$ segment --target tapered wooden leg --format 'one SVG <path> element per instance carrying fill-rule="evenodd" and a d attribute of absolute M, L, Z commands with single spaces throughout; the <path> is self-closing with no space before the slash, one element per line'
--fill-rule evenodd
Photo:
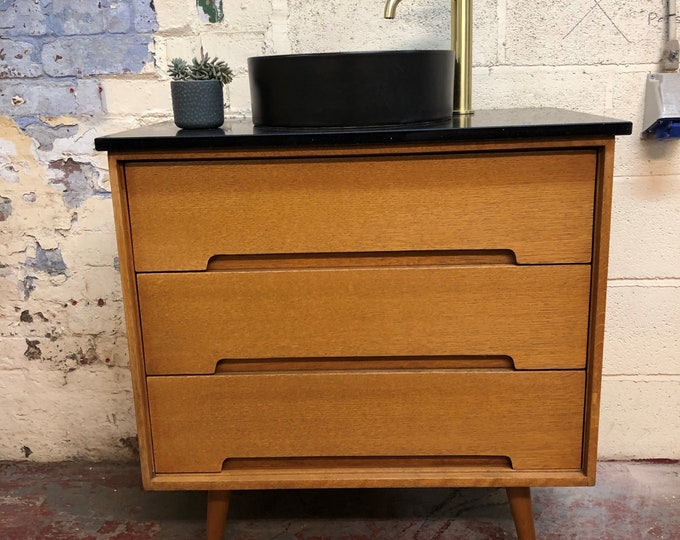
<path fill-rule="evenodd" d="M 230 491 L 208 491 L 207 516 L 207 540 L 223 540 L 224 536 L 230 496 Z"/>
<path fill-rule="evenodd" d="M 510 506 L 517 533 L 518 540 L 535 540 L 535 533 L 534 522 L 531 504 L 531 499 L 530 488 L 526 487 L 516 487 L 512 488 L 506 488 L 507 495 L 509 500 Z"/>

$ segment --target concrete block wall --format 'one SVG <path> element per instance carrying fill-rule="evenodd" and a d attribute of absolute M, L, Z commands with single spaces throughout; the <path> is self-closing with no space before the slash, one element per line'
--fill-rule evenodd
<path fill-rule="evenodd" d="M 171 57 L 195 55 L 201 47 L 228 60 L 237 77 L 226 91 L 228 115 L 248 116 L 250 104 L 246 60 L 250 55 L 322 51 L 449 47 L 449 3 L 445 0 L 402 0 L 395 21 L 382 19 L 382 2 L 341 0 L 0 0 L 0 411 L 0 459 L 124 459 L 134 456 L 135 432 L 106 158 L 93 150 L 93 137 L 171 118 L 168 79 L 163 70 Z M 558 107 L 633 120 L 634 136 L 620 138 L 617 145 L 600 450 L 601 458 L 680 458 L 680 155 L 680 142 L 640 141 L 645 77 L 658 69 L 665 33 L 666 0 L 557 0 L 551 3 L 522 0 L 475 0 L 473 99 L 475 108 Z"/>

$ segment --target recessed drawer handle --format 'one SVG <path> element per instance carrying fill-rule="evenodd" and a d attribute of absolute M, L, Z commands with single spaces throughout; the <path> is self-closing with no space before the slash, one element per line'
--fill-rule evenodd
<path fill-rule="evenodd" d="M 514 362 L 511 357 L 502 355 L 492 356 L 437 356 L 405 357 L 354 357 L 342 358 L 338 357 L 278 358 L 236 359 L 221 359 L 216 366 L 215 373 L 236 373 L 298 371 L 362 371 L 387 370 L 391 371 L 420 370 L 469 370 L 473 369 L 494 370 L 515 370 Z"/>
<path fill-rule="evenodd" d="M 381 470 L 392 470 L 401 472 L 405 469 L 417 469 L 422 471 L 433 470 L 440 472 L 442 468 L 452 469 L 491 468 L 512 469 L 512 459 L 507 456 L 443 456 L 342 456 L 265 458 L 228 458 L 223 461 L 222 472 L 250 472 L 255 474 L 259 471 L 273 471 L 286 472 L 294 474 L 312 470 L 316 471 L 341 472 L 364 470 L 376 471 Z"/>
<path fill-rule="evenodd" d="M 411 266 L 453 266 L 476 265 L 517 265 L 516 253 L 509 249 L 498 249 L 496 250 L 442 250 L 420 251 L 370 252 L 308 253 L 269 254 L 251 255 L 216 255 L 210 258 L 206 268 L 210 271 L 227 270 L 243 270 L 317 268 L 372 267 Z"/>

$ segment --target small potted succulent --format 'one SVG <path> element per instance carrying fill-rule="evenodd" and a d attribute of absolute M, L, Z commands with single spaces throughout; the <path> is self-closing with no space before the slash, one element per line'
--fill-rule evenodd
<path fill-rule="evenodd" d="M 171 93 L 175 125 L 185 129 L 214 128 L 221 126 L 224 121 L 224 108 L 223 85 L 229 84 L 233 78 L 233 73 L 226 62 L 219 60 L 215 57 L 211 59 L 208 53 L 201 48 L 200 58 L 194 57 L 191 63 L 179 58 L 173 58 L 168 66 L 168 73 L 171 78 Z"/>

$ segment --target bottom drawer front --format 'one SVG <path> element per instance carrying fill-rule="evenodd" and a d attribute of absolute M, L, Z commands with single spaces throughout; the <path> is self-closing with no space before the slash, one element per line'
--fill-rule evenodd
<path fill-rule="evenodd" d="M 549 469 L 580 469 L 581 461 L 585 374 L 581 371 L 524 372 L 472 371 L 385 372 L 333 372 L 151 377 L 147 379 L 156 473 L 220 472 L 226 459 L 304 457 L 347 457 L 506 456 L 516 470 Z"/>

